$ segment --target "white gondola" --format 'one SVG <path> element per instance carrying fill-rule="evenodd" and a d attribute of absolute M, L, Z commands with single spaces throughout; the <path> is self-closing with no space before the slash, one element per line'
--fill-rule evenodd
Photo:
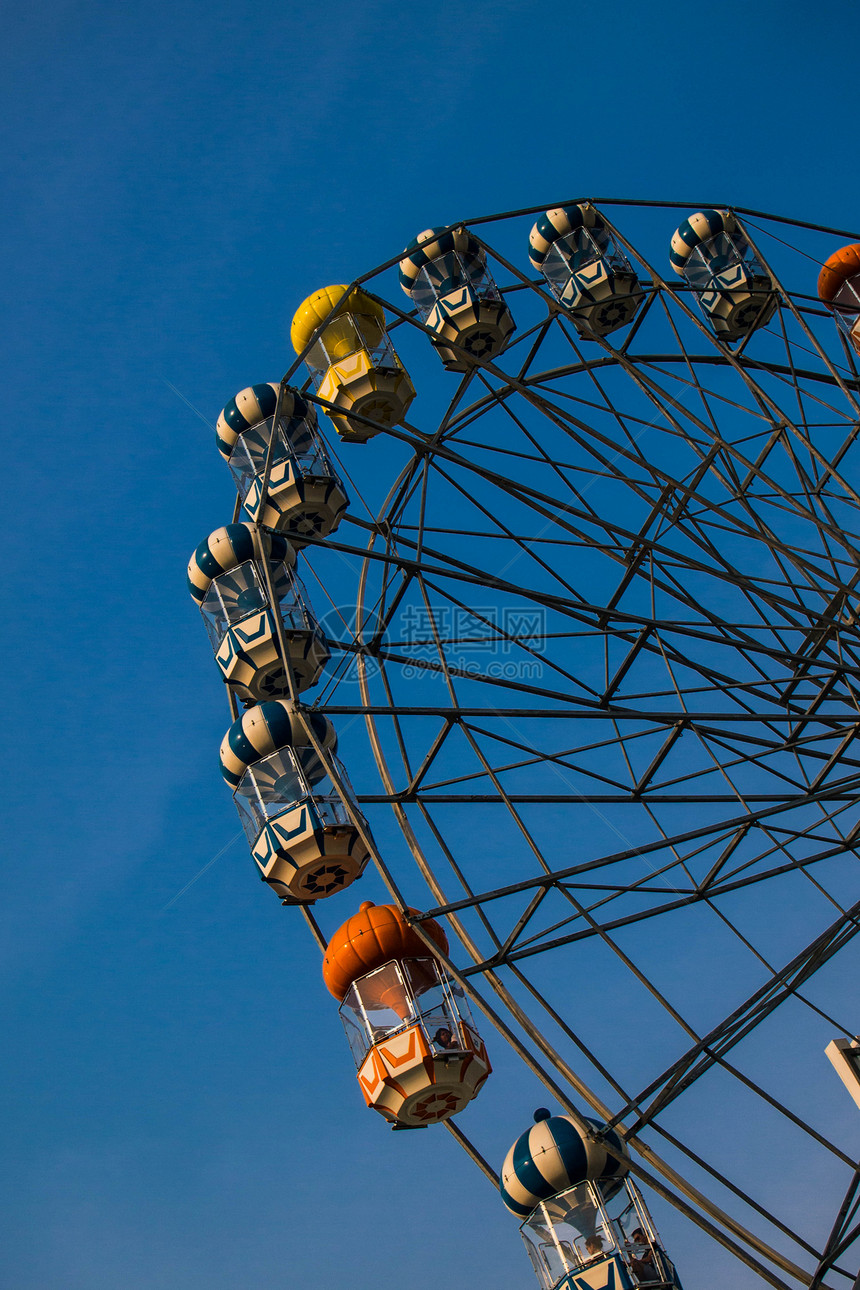
<path fill-rule="evenodd" d="M 261 876 L 283 900 L 305 902 L 322 899 L 350 885 L 362 873 L 371 855 L 352 818 L 357 816 L 365 833 L 368 829 L 356 805 L 346 772 L 335 753 L 337 742 L 332 723 L 318 712 L 302 711 L 339 778 L 352 808 L 351 816 L 307 734 L 297 707 L 278 700 L 260 704 L 237 718 L 222 742 L 220 756 L 222 775 L 234 791 L 234 800 Z"/>
<path fill-rule="evenodd" d="M 644 298 L 644 291 L 625 253 L 607 228 L 602 216 L 593 206 L 585 203 L 548 210 L 536 222 L 529 237 L 529 258 L 533 268 L 542 273 L 555 297 L 567 311 L 584 337 L 607 335 L 631 322 Z"/>
<path fill-rule="evenodd" d="M 399 267 L 400 286 L 415 304 L 422 319 L 434 337 L 433 342 L 446 370 L 463 373 L 473 367 L 476 359 L 491 360 L 502 352 L 515 328 L 514 321 L 489 269 L 485 250 L 470 232 L 463 227 L 456 229 L 432 228 L 421 232 L 406 248 Z"/>
<path fill-rule="evenodd" d="M 673 270 L 687 282 L 695 293 L 700 307 L 711 323 L 718 339 L 733 344 L 768 322 L 775 312 L 777 299 L 774 283 L 752 250 L 737 219 L 728 211 L 706 209 L 691 216 L 680 225 L 672 238 L 670 260 Z"/>
<path fill-rule="evenodd" d="M 290 696 L 290 689 L 266 581 L 264 565 L 268 566 L 295 690 L 300 693 L 316 684 L 330 656 L 327 643 L 308 604 L 307 594 L 295 571 L 296 555 L 287 539 L 251 524 L 231 524 L 214 531 L 194 552 L 188 566 L 188 587 L 203 616 L 220 671 L 229 688 L 245 703 L 256 703 L 267 699 Z"/>
<path fill-rule="evenodd" d="M 601 1131 L 598 1122 L 586 1119 L 586 1129 L 567 1115 L 552 1116 L 544 1108 L 535 1113 L 535 1124 L 513 1144 L 502 1167 L 500 1191 L 508 1210 L 526 1219 L 519 1229 L 542 1290 L 677 1290 L 682 1290 L 675 1267 L 667 1256 L 641 1193 L 628 1176 L 628 1153 L 619 1135 L 613 1130 Z"/>
<path fill-rule="evenodd" d="M 273 427 L 279 388 L 274 384 L 257 384 L 242 391 L 225 406 L 217 422 L 216 437 L 219 451 L 229 465 L 245 510 L 254 522 L 286 534 L 294 546 L 301 546 L 308 537 L 325 537 L 335 531 L 349 503 L 347 493 L 330 460 L 317 428 L 316 413 L 299 392 L 287 387 L 282 394 L 277 428 Z M 263 497 L 267 458 L 269 462 L 268 483 Z"/>

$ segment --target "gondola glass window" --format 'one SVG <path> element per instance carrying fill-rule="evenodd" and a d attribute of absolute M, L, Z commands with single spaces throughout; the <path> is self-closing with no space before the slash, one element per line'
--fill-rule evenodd
<path fill-rule="evenodd" d="M 256 848 L 267 823 L 285 816 L 308 814 L 318 826 L 351 825 L 350 815 L 340 795 L 323 769 L 313 749 L 284 748 L 259 760 L 248 767 L 234 793 L 234 799 L 251 847 Z M 355 796 L 343 764 L 335 754 L 329 753 L 334 769 L 353 804 Z"/>
<path fill-rule="evenodd" d="M 420 1025 L 429 1048 L 434 1053 L 469 1052 L 461 1022 L 475 1030 L 471 1012 L 461 990 L 455 995 L 451 984 L 434 959 L 423 958 L 385 964 L 352 984 L 341 1005 L 340 1014 L 358 1068 L 374 1044 L 416 1023 Z"/>
<path fill-rule="evenodd" d="M 638 1286 L 659 1286 L 681 1290 L 677 1271 L 662 1246 L 648 1210 L 638 1189 L 628 1178 L 619 1193 L 607 1201 L 595 1183 L 583 1182 L 538 1205 L 520 1230 L 534 1270 L 543 1290 L 575 1290 L 581 1283 L 582 1272 L 588 1270 L 587 1282 L 591 1285 L 615 1285 L 616 1290 L 626 1290 Z"/>

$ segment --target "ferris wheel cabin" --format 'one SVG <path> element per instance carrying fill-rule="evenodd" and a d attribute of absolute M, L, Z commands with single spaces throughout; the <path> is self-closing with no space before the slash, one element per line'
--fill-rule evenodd
<path fill-rule="evenodd" d="M 230 524 L 214 531 L 194 552 L 188 566 L 188 587 L 203 616 L 218 665 L 227 686 L 246 704 L 290 695 L 290 688 L 275 624 L 266 577 L 268 573 L 288 654 L 287 659 L 297 693 L 315 685 L 330 657 L 327 643 L 308 604 L 306 591 L 295 572 L 296 554 L 287 539 L 251 524 Z"/>
<path fill-rule="evenodd" d="M 535 1112 L 535 1124 L 511 1146 L 502 1168 L 500 1190 L 507 1209 L 524 1219 L 519 1230 L 542 1290 L 677 1290 L 682 1290 L 675 1268 L 660 1244 L 659 1236 L 641 1194 L 628 1176 L 628 1151 L 618 1134 L 585 1117 L 554 1116 L 542 1108 Z"/>
<path fill-rule="evenodd" d="M 692 215 L 679 226 L 671 241 L 670 261 L 673 269 L 693 289 L 701 309 L 711 324 L 718 339 L 732 344 L 768 322 L 776 310 L 777 297 L 774 283 L 751 247 L 738 221 L 730 212 L 707 209 Z"/>
<path fill-rule="evenodd" d="M 350 292 L 344 284 L 319 289 L 300 305 L 292 320 L 291 338 L 296 354 L 303 354 L 319 398 L 332 406 L 326 411 L 343 441 L 361 443 L 402 422 L 415 396 L 415 389 L 388 336 L 382 307 L 359 287 Z"/>
<path fill-rule="evenodd" d="M 350 885 L 361 875 L 371 855 L 354 821 L 357 817 L 366 832 L 367 826 L 355 802 L 346 772 L 336 755 L 337 739 L 331 722 L 322 715 L 276 699 L 251 708 L 235 721 L 222 742 L 220 756 L 222 776 L 234 791 L 234 800 L 254 858 L 264 881 L 286 902 L 307 902 L 322 899 Z M 338 792 L 307 733 L 306 721 L 342 784 L 343 794 Z"/>
<path fill-rule="evenodd" d="M 422 319 L 433 335 L 433 342 L 446 370 L 463 373 L 473 367 L 476 360 L 491 360 L 502 352 L 515 328 L 513 318 L 490 272 L 485 249 L 469 231 L 461 227 L 450 231 L 434 228 L 423 231 L 407 246 L 399 267 L 400 286 L 415 304 Z"/>
<path fill-rule="evenodd" d="M 476 1097 L 492 1069 L 464 996 L 396 906 L 364 902 L 357 913 L 339 928 L 328 944 L 323 967 L 324 980 L 331 993 L 341 1002 L 340 1014 L 357 1069 L 357 1077 L 366 1102 L 397 1129 L 416 1128 L 449 1119 Z M 444 953 L 449 949 L 443 929 L 430 918 L 421 925 Z"/>
<path fill-rule="evenodd" d="M 855 351 L 860 354 L 860 242 L 843 247 L 825 261 L 818 279 L 818 297 L 832 309 L 839 327 L 846 335 Z"/>
<path fill-rule="evenodd" d="M 326 537 L 336 529 L 350 501 L 343 485 L 332 466 L 317 428 L 316 413 L 297 390 L 270 383 L 253 385 L 239 392 L 224 408 L 217 421 L 216 438 L 219 451 L 229 466 L 245 509 L 252 521 L 288 535 L 293 545 L 301 546 L 308 537 Z M 269 475 L 264 498 L 263 491 L 268 458 Z"/>
<path fill-rule="evenodd" d="M 533 268 L 542 274 L 555 298 L 567 311 L 583 337 L 607 335 L 631 322 L 644 298 L 644 291 L 625 253 L 607 228 L 604 219 L 592 205 L 584 204 L 547 210 L 535 223 L 529 236 L 529 259 Z"/>

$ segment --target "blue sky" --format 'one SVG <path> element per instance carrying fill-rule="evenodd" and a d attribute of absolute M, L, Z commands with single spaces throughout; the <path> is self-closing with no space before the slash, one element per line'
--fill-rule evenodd
<path fill-rule="evenodd" d="M 860 227 L 852 50 L 860 32 L 854 4 L 724 3 L 716 10 L 656 3 L 435 4 L 425 11 L 391 4 L 154 3 L 37 5 L 7 18 L 1 104 L 6 138 L 0 232 L 6 252 L 4 369 L 11 410 L 6 463 L 12 516 L 7 641 L 6 895 L 0 915 L 4 1056 L 0 1078 L 5 1143 L 2 1286 L 12 1290 L 228 1288 L 378 1284 L 525 1287 L 534 1284 L 511 1217 L 443 1130 L 393 1135 L 361 1104 L 346 1044 L 305 929 L 255 881 L 215 759 L 229 715 L 183 575 L 192 547 L 231 515 L 230 482 L 209 430 L 228 397 L 252 381 L 278 379 L 290 361 L 288 326 L 296 305 L 316 286 L 348 280 L 395 254 L 421 227 L 585 194 L 734 203 L 844 228 Z M 529 1081 L 499 1052 L 495 1096 L 479 1114 L 496 1167 L 538 1103 Z M 687 1290 L 711 1284 L 713 1265 L 697 1265 L 695 1236 L 676 1231 Z M 378 841 L 403 851 L 393 823 L 379 818 Z M 228 850 L 177 900 L 177 894 L 224 847 Z M 849 1104 L 842 1131 L 857 1136 Z"/>

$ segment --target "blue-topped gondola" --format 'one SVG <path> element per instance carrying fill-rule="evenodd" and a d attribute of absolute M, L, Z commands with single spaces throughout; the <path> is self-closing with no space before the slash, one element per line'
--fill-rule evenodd
<path fill-rule="evenodd" d="M 665 1254 L 644 1200 L 628 1175 L 629 1155 L 619 1133 L 585 1117 L 583 1125 L 571 1117 L 541 1109 L 535 1112 L 535 1125 L 520 1136 L 509 1150 L 501 1171 L 500 1192 L 508 1209 L 524 1220 L 520 1230 L 542 1290 L 635 1290 L 638 1286 L 652 1290 L 682 1290 L 674 1266 Z"/>
<path fill-rule="evenodd" d="M 248 523 L 235 523 L 217 529 L 197 547 L 188 564 L 188 589 L 201 610 L 220 671 L 229 688 L 246 704 L 291 694 L 266 581 L 267 565 L 296 693 L 315 686 L 329 657 L 327 643 L 310 608 L 306 592 L 295 571 L 296 553 L 285 538 Z"/>
<path fill-rule="evenodd" d="M 249 709 L 234 722 L 221 744 L 220 757 L 222 776 L 234 791 L 234 799 L 261 876 L 281 897 L 289 901 L 307 902 L 323 898 L 350 885 L 362 872 L 371 856 L 307 732 L 307 723 L 343 785 L 354 815 L 359 814 L 345 769 L 336 756 L 337 741 L 333 725 L 324 715 L 277 699 Z"/>
<path fill-rule="evenodd" d="M 420 316 L 434 336 L 433 343 L 447 371 L 466 372 L 478 360 L 491 360 L 502 352 L 515 328 L 511 313 L 490 272 L 484 247 L 466 228 L 453 229 L 433 228 L 422 231 L 406 247 L 399 266 L 400 286 L 417 306 Z"/>
<path fill-rule="evenodd" d="M 229 465 L 246 512 L 254 522 L 287 534 L 294 546 L 301 546 L 308 537 L 325 537 L 336 529 L 349 504 L 345 488 L 333 467 L 318 430 L 315 410 L 298 391 L 286 386 L 282 392 L 276 430 L 274 424 L 280 387 L 273 383 L 259 383 L 242 390 L 228 402 L 217 420 L 216 435 L 218 450 Z M 265 499 L 262 494 L 268 455 L 271 459 Z M 273 432 L 274 442 L 269 453 Z"/>
<path fill-rule="evenodd" d="M 712 325 L 716 336 L 727 343 L 734 343 L 768 322 L 775 312 L 777 299 L 774 283 L 752 249 L 736 217 L 728 210 L 704 209 L 684 220 L 672 237 L 669 261 L 675 273 L 684 278 L 696 294 L 700 307 Z"/>
<path fill-rule="evenodd" d="M 589 203 L 549 209 L 534 223 L 529 240 L 529 258 L 532 266 L 544 276 L 553 294 L 569 313 L 583 336 L 604 336 L 630 323 L 644 298 L 644 291 L 626 255 L 608 229 L 602 215 Z"/>

